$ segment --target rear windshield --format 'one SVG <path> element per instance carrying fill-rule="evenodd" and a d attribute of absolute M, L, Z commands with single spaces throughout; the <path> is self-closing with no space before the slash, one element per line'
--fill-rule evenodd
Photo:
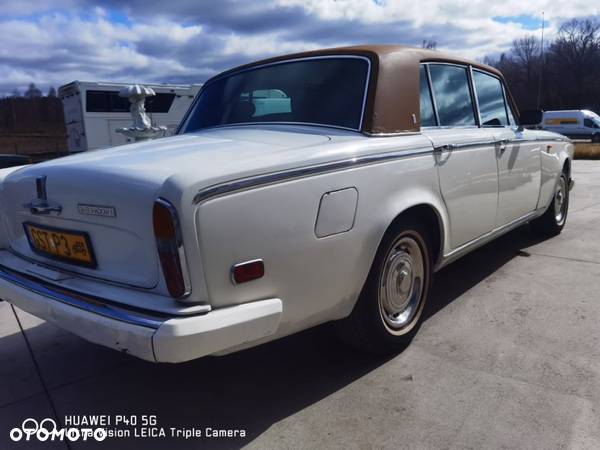
<path fill-rule="evenodd" d="M 251 69 L 220 78 L 207 85 L 202 91 L 182 129 L 184 133 L 215 126 L 248 123 L 301 123 L 334 126 L 360 130 L 369 66 L 367 60 L 359 57 L 332 57 L 285 62 Z"/>

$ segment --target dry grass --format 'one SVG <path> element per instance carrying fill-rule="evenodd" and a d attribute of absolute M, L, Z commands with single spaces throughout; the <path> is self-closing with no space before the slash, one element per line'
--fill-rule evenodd
<path fill-rule="evenodd" d="M 575 159 L 600 159 L 600 143 L 596 143 L 576 142 L 575 145 Z"/>

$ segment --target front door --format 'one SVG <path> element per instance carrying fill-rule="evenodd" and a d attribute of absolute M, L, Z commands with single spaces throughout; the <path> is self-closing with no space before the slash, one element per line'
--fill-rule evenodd
<path fill-rule="evenodd" d="M 499 186 L 498 211 L 497 215 L 496 226 L 499 227 L 522 217 L 536 209 L 540 192 L 541 180 L 541 143 L 534 140 L 534 132 L 530 130 L 518 131 L 508 127 L 494 131 L 494 136 L 499 143 L 497 153 L 498 160 Z"/>
<path fill-rule="evenodd" d="M 498 208 L 495 224 L 496 228 L 500 227 L 524 216 L 535 209 L 538 201 L 541 179 L 541 166 L 540 145 L 535 140 L 534 132 L 527 130 L 518 130 L 501 80 L 493 74 L 476 69 L 472 71 L 473 84 L 477 102 L 481 127 L 491 133 L 496 144 L 496 153 L 498 168 Z"/>

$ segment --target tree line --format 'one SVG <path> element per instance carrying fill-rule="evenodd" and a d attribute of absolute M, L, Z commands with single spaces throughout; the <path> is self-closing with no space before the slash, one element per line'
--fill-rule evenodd
<path fill-rule="evenodd" d="M 504 75 L 520 110 L 535 109 L 551 110 L 570 109 L 588 109 L 600 113 L 600 21 L 593 19 L 573 19 L 563 24 L 554 39 L 549 43 L 544 43 L 543 49 L 540 38 L 530 35 L 514 41 L 510 50 L 496 58 L 486 58 L 484 62 L 499 69 Z"/>
<path fill-rule="evenodd" d="M 35 84 L 36 83 L 31 82 L 26 90 L 22 94 L 19 89 L 15 88 L 9 96 L 6 97 L 13 98 L 17 98 L 21 97 L 28 98 L 39 98 L 44 96 L 42 92 Z M 56 97 L 57 93 L 56 89 L 52 86 L 50 86 L 48 91 L 46 95 L 48 97 Z"/>

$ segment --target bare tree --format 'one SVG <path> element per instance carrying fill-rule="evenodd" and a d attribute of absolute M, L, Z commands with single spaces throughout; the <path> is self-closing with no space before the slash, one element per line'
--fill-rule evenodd
<path fill-rule="evenodd" d="M 528 84 L 532 79 L 534 71 L 540 67 L 538 67 L 540 60 L 540 50 L 541 48 L 539 40 L 533 35 L 530 35 L 513 41 L 512 52 L 517 64 L 524 69 L 525 78 Z"/>
<path fill-rule="evenodd" d="M 35 98 L 43 96 L 41 90 L 36 87 L 35 83 L 31 82 L 29 85 L 28 89 L 25 91 L 24 96 L 28 98 Z"/>
<path fill-rule="evenodd" d="M 598 80 L 600 73 L 600 22 L 588 19 L 583 20 L 573 19 L 562 25 L 555 40 L 550 47 L 551 57 L 551 72 L 553 83 L 562 95 L 559 100 L 563 107 L 575 107 L 580 105 L 584 106 L 591 102 L 596 104 L 600 103 L 600 84 Z"/>
<path fill-rule="evenodd" d="M 432 40 L 426 39 L 428 40 L 423 40 L 422 43 L 421 47 L 425 49 L 437 50 L 437 42 Z"/>
<path fill-rule="evenodd" d="M 544 82 L 541 89 L 542 109 L 591 109 L 600 112 L 600 21 L 591 19 L 575 19 L 564 23 L 560 28 L 555 40 L 550 43 L 542 59 L 539 39 L 534 36 L 527 36 L 514 41 L 510 51 L 497 58 L 486 58 L 487 63 L 496 67 L 502 71 L 521 109 L 532 109 L 537 107 L 537 93 L 539 76 L 542 74 Z"/>
<path fill-rule="evenodd" d="M 50 86 L 50 87 L 47 94 L 48 97 L 56 97 L 57 93 L 56 94 L 56 89 L 52 86 Z"/>

